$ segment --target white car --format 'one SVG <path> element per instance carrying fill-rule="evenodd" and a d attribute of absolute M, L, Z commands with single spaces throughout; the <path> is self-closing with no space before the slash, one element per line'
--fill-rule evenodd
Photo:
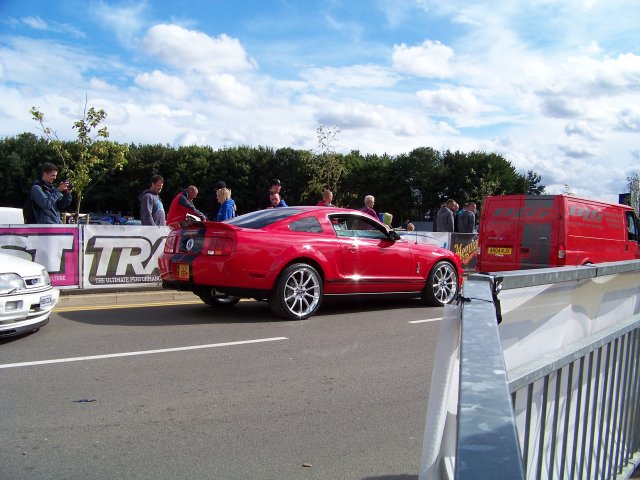
<path fill-rule="evenodd" d="M 48 323 L 50 314 L 59 299 L 59 290 L 52 287 L 49 276 L 45 268 L 37 263 L 11 255 L 0 253 L 0 337 L 18 335 L 28 332 L 37 330 Z"/>

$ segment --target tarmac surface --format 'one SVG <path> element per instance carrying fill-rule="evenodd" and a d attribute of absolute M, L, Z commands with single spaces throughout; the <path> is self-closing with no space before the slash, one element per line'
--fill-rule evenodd
<path fill-rule="evenodd" d="M 163 289 L 161 287 L 149 288 L 143 287 L 139 289 L 132 289 L 128 291 L 115 290 L 107 291 L 85 290 L 61 290 L 59 301 L 55 309 L 71 307 L 92 306 L 125 305 L 130 304 L 149 303 L 191 301 L 199 300 L 198 297 L 191 292 L 185 292 Z"/>

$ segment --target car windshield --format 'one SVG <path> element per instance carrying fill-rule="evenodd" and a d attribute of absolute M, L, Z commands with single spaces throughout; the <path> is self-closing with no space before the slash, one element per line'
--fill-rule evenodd
<path fill-rule="evenodd" d="M 238 227 L 254 229 L 262 228 L 280 220 L 302 213 L 304 210 L 293 207 L 285 207 L 283 208 L 273 208 L 264 210 L 256 211 L 239 216 L 226 221 L 226 223 L 234 225 Z"/>

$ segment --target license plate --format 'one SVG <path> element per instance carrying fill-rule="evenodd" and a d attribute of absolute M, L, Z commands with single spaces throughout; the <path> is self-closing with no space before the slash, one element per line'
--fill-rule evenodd
<path fill-rule="evenodd" d="M 41 296 L 40 299 L 40 307 L 45 307 L 50 306 L 53 302 L 53 300 L 52 295 L 48 295 L 46 296 Z"/>
<path fill-rule="evenodd" d="M 488 250 L 488 254 L 493 255 L 511 255 L 512 251 L 512 248 L 508 247 L 489 247 Z"/>
<path fill-rule="evenodd" d="M 189 280 L 190 274 L 190 270 L 189 265 L 181 264 L 178 265 L 177 275 L 178 279 L 187 280 Z"/>

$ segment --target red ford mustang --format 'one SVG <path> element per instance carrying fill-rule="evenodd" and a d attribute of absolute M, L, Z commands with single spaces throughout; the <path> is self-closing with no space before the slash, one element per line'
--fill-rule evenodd
<path fill-rule="evenodd" d="M 232 306 L 242 297 L 268 300 L 273 313 L 288 319 L 306 319 L 317 311 L 325 295 L 403 293 L 420 296 L 427 305 L 440 306 L 453 300 L 461 285 L 463 272 L 459 257 L 451 251 L 433 245 L 412 243 L 373 218 L 356 210 L 322 207 L 288 207 L 256 211 L 222 222 L 185 222 L 173 226 L 158 262 L 164 288 L 192 291 L 210 306 Z"/>

